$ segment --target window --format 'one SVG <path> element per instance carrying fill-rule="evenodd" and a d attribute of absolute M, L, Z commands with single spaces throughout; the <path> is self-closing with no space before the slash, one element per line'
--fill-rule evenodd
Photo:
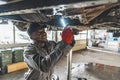
<path fill-rule="evenodd" d="M 8 21 L 8 24 L 0 24 L 0 44 L 13 44 L 15 39 L 15 43 L 28 43 L 30 40 L 26 32 L 23 32 L 19 30 L 15 27 L 15 31 L 14 33 L 14 28 L 12 22 L 10 21 Z M 14 34 L 15 32 L 15 36 Z"/>

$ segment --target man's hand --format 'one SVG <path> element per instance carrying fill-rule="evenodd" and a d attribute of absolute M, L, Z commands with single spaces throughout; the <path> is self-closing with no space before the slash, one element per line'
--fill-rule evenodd
<path fill-rule="evenodd" d="M 62 41 L 68 44 L 71 44 L 73 40 L 73 33 L 71 29 L 69 28 L 65 28 L 62 33 Z"/>

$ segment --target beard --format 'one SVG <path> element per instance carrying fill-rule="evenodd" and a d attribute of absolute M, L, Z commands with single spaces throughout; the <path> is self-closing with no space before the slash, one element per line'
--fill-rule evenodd
<path fill-rule="evenodd" d="M 34 42 L 39 43 L 46 43 L 47 42 L 47 38 L 46 40 L 37 40 Z"/>
<path fill-rule="evenodd" d="M 35 40 L 34 43 L 42 47 L 44 47 L 47 41 L 48 40 Z"/>

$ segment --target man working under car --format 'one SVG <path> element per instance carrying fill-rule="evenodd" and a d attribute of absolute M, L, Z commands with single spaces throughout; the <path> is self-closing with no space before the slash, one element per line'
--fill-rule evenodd
<path fill-rule="evenodd" d="M 29 44 L 25 50 L 24 53 L 24 59 L 28 66 L 28 72 L 25 73 L 25 79 L 28 80 L 52 80 L 51 78 L 53 71 L 54 67 L 59 60 L 70 51 L 70 50 L 74 45 L 75 43 L 73 33 L 71 29 L 69 28 L 65 28 L 62 33 L 61 38 L 62 36 L 62 40 L 60 42 L 56 43 L 53 41 L 49 41 L 47 40 L 47 36 L 45 31 L 44 28 L 46 26 L 42 25 L 41 25 L 37 23 L 32 23 L 27 30 L 27 32 L 30 37 L 31 40 L 32 38 L 33 43 Z"/>

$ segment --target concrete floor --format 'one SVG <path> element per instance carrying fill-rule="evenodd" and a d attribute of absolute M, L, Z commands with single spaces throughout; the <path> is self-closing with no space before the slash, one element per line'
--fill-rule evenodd
<path fill-rule="evenodd" d="M 85 50 L 87 51 L 83 51 L 73 52 L 72 63 L 72 76 L 71 80 L 81 80 L 77 78 L 83 77 L 81 78 L 86 78 L 88 80 L 103 80 L 99 78 L 98 77 L 87 71 L 86 71 L 84 63 L 85 64 L 86 64 L 90 62 L 99 63 L 110 65 L 112 65 L 120 67 L 120 55 L 115 53 L 104 52 L 93 50 Z M 65 56 L 64 58 L 60 60 L 60 62 L 56 65 L 55 70 L 55 74 L 59 75 L 60 79 L 61 80 L 67 80 L 67 57 Z M 16 72 L 13 72 L 8 74 L 2 75 L 0 76 L 0 80 L 24 80 L 24 73 L 27 69 L 19 71 Z"/>

